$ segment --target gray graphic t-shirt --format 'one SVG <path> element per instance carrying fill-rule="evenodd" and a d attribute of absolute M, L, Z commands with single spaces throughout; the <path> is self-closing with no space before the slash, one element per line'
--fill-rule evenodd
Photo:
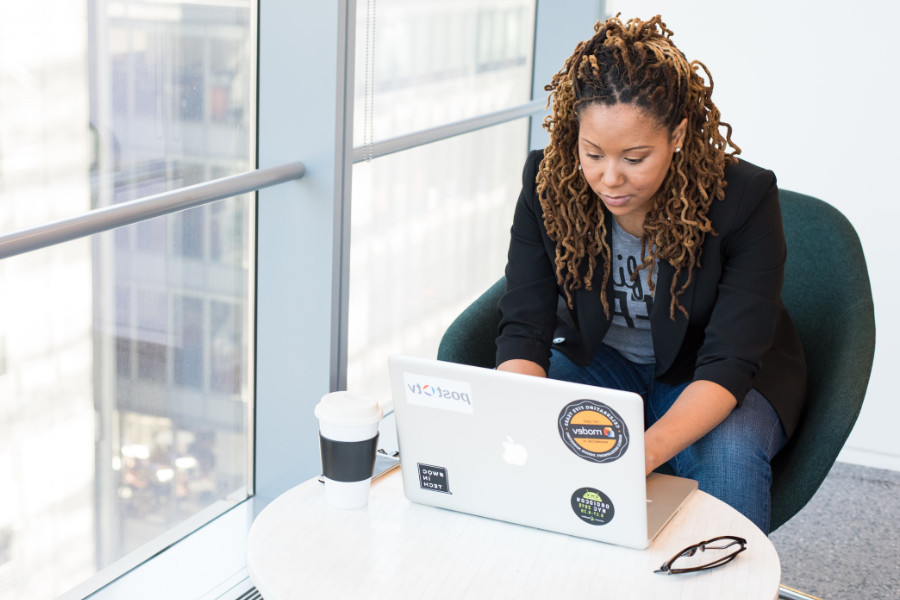
<path fill-rule="evenodd" d="M 648 364 L 655 362 L 649 317 L 653 300 L 648 283 L 648 269 L 643 269 L 635 280 L 631 281 L 631 276 L 641 263 L 641 239 L 631 235 L 623 230 L 613 218 L 612 220 L 612 267 L 611 274 L 613 285 L 612 311 L 613 315 L 610 327 L 603 342 L 620 352 L 624 357 L 635 363 Z M 653 279 L 655 284 L 656 272 L 654 268 Z"/>

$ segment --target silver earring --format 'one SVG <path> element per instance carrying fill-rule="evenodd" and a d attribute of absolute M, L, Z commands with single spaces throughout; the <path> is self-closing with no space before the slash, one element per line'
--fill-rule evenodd
<path fill-rule="evenodd" d="M 675 153 L 677 153 L 681 151 L 681 148 L 680 147 L 676 147 L 675 149 Z"/>
<path fill-rule="evenodd" d="M 582 166 L 579 164 L 578 163 L 577 170 L 581 171 L 582 170 Z"/>

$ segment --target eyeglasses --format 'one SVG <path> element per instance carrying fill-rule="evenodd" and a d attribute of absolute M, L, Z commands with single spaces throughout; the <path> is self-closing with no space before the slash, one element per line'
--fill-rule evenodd
<path fill-rule="evenodd" d="M 747 543 L 745 539 L 734 536 L 722 536 L 701 542 L 684 549 L 657 569 L 654 573 L 673 574 L 685 573 L 711 569 L 724 565 L 731 561 L 739 554 L 745 550 Z"/>

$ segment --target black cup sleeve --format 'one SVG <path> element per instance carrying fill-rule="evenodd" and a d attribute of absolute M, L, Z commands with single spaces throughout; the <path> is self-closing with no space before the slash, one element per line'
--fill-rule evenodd
<path fill-rule="evenodd" d="M 334 441 L 324 437 L 319 433 L 320 449 L 324 476 L 333 481 L 346 482 L 352 482 L 361 481 L 372 477 L 376 456 L 376 451 L 378 435 L 368 440 L 352 442 Z"/>

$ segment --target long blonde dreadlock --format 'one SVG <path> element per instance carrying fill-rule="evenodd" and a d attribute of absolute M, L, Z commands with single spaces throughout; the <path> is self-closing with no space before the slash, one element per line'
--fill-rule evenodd
<path fill-rule="evenodd" d="M 653 293 L 652 274 L 657 259 L 667 260 L 676 270 L 671 286 L 670 318 L 674 319 L 676 307 L 687 317 L 687 312 L 677 299 L 691 282 L 694 268 L 700 266 L 701 248 L 707 234 L 716 235 L 707 216 L 712 200 L 724 198 L 724 167 L 736 161 L 740 150 L 731 140 L 732 126 L 720 121 L 720 112 L 711 99 L 713 84 L 709 71 L 700 61 L 689 62 L 670 40 L 672 33 L 658 15 L 645 22 L 634 18 L 623 24 L 617 16 L 595 24 L 595 36 L 578 46 L 546 88 L 554 108 L 543 124 L 551 136 L 538 172 L 537 183 L 547 233 L 556 243 L 556 275 L 572 308 L 574 291 L 583 287 L 589 290 L 598 262 L 603 270 L 601 297 L 605 313 L 610 314 L 606 290 L 610 274 L 611 250 L 607 244 L 604 207 L 579 171 L 578 151 L 579 111 L 593 104 L 610 106 L 620 103 L 633 104 L 656 118 L 671 133 L 684 118 L 688 121 L 682 151 L 676 154 L 643 225 L 642 244 L 643 261 L 632 277 L 638 277 L 641 269 L 647 268 Z M 697 72 L 702 67 L 708 86 Z M 679 286 L 679 275 L 688 273 Z"/>

